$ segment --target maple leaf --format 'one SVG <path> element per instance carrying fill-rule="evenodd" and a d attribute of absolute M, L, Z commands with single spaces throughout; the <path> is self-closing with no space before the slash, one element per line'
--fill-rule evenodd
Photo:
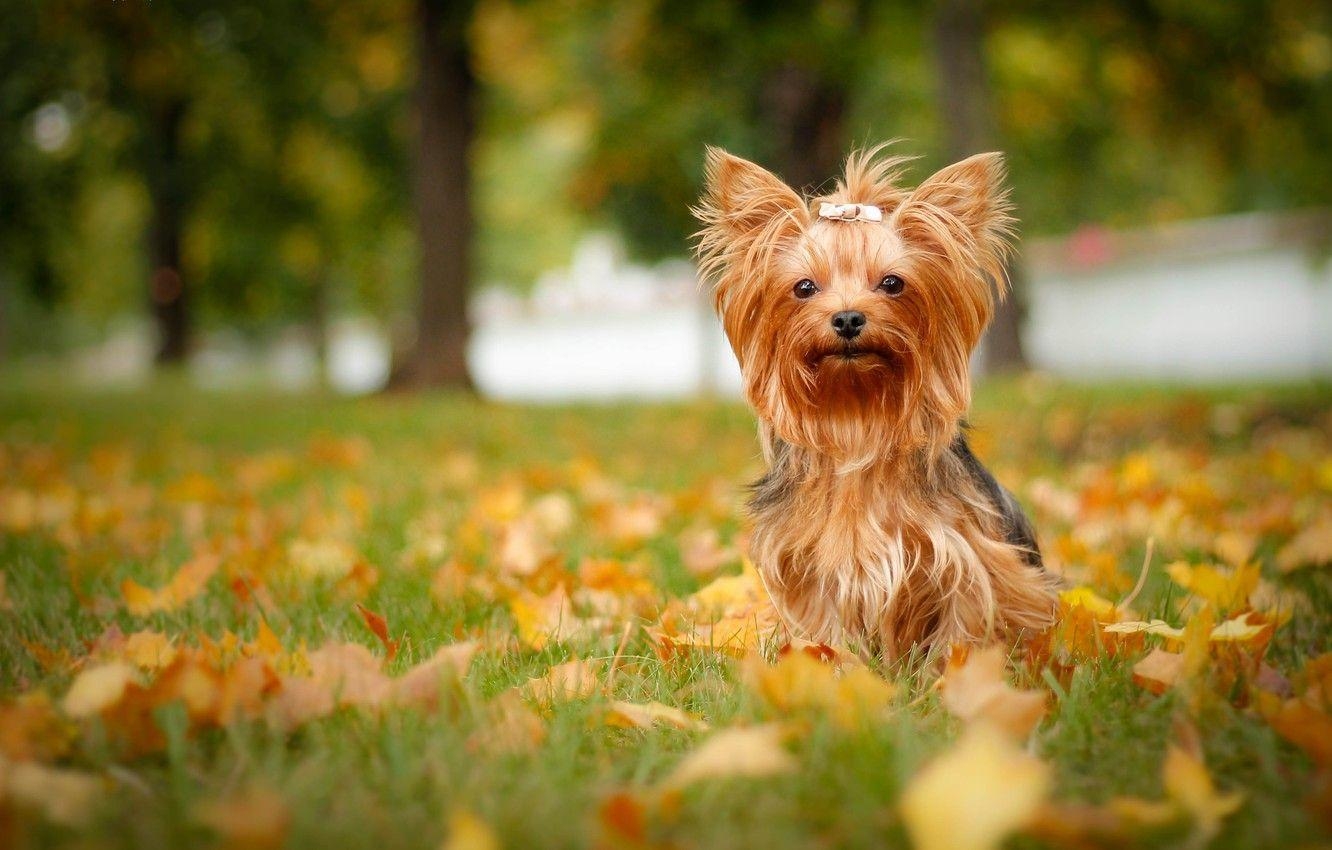
<path fill-rule="evenodd" d="M 427 660 L 418 664 L 391 682 L 390 699 L 395 705 L 412 706 L 429 711 L 437 708 L 446 687 L 457 684 L 466 674 L 479 647 L 476 642 L 462 642 L 441 647 Z"/>
<path fill-rule="evenodd" d="M 222 799 L 206 801 L 196 804 L 193 809 L 194 819 L 217 833 L 222 840 L 221 846 L 235 850 L 273 850 L 284 846 L 292 819 L 290 808 L 282 796 L 272 789 L 253 787 Z"/>
<path fill-rule="evenodd" d="M 1276 555 L 1276 565 L 1284 574 L 1305 567 L 1332 564 L 1332 514 L 1323 514 L 1318 520 L 1299 531 Z"/>
<path fill-rule="evenodd" d="M 1260 566 L 1255 562 L 1242 565 L 1231 569 L 1209 565 L 1192 565 L 1183 561 L 1177 561 L 1167 566 L 1166 571 L 1177 584 L 1210 603 L 1219 612 L 1232 611 L 1246 606 L 1251 595 L 1257 587 L 1261 574 Z"/>
<path fill-rule="evenodd" d="M 487 704 L 479 728 L 468 738 L 468 746 L 474 749 L 480 749 L 495 753 L 524 753 L 533 751 L 544 742 L 547 729 L 541 718 L 525 704 L 517 692 L 510 690 L 501 693 Z"/>
<path fill-rule="evenodd" d="M 738 554 L 733 547 L 726 547 L 721 544 L 719 532 L 714 528 L 706 526 L 692 527 L 681 533 L 678 539 L 681 561 L 686 570 L 696 577 L 702 578 L 712 576 L 723 567 L 737 560 Z"/>
<path fill-rule="evenodd" d="M 1134 683 L 1147 690 L 1159 695 L 1175 685 L 1184 670 L 1184 659 L 1181 654 L 1155 648 L 1145 657 L 1136 663 L 1132 669 Z"/>
<path fill-rule="evenodd" d="M 795 771 L 797 761 L 781 746 L 787 730 L 780 724 L 766 724 L 758 726 L 721 729 L 709 736 L 702 744 L 685 756 L 663 781 L 664 788 L 676 790 L 704 779 L 736 777 L 762 777 Z"/>
<path fill-rule="evenodd" d="M 387 621 L 384 616 L 370 610 L 360 603 L 356 603 L 356 608 L 368 628 L 385 647 L 387 660 L 391 662 L 396 657 L 399 647 L 399 641 L 390 640 Z"/>
<path fill-rule="evenodd" d="M 745 678 L 751 688 L 769 704 L 783 712 L 814 711 L 825 713 L 842 728 L 851 729 L 869 721 L 881 719 L 889 712 L 896 693 L 895 687 L 861 664 L 848 662 L 842 669 L 819 659 L 818 655 L 799 649 L 782 654 L 775 665 L 767 665 L 759 655 L 751 656 L 744 667 Z"/>
<path fill-rule="evenodd" d="M 121 591 L 127 610 L 135 616 L 143 616 L 160 611 L 173 611 L 201 594 L 220 565 L 220 558 L 212 553 L 200 553 L 182 566 L 163 588 L 154 591 L 128 579 L 122 582 Z"/>
<path fill-rule="evenodd" d="M 969 652 L 964 655 L 955 652 L 949 661 L 942 679 L 942 703 L 950 713 L 968 722 L 982 720 L 1018 738 L 1025 737 L 1040 721 L 1046 710 L 1046 694 L 1041 691 L 1025 691 L 1012 688 L 1005 680 L 1007 657 L 1004 647 L 996 645 L 982 650 Z"/>
<path fill-rule="evenodd" d="M 463 809 L 455 809 L 449 819 L 448 834 L 441 846 L 441 850 L 502 850 L 502 844 L 490 826 L 475 815 Z"/>
<path fill-rule="evenodd" d="M 81 771 L 51 767 L 32 762 L 14 762 L 0 755 L 0 813 L 6 808 L 5 803 L 11 803 L 17 807 L 38 811 L 50 821 L 67 826 L 82 826 L 91 819 L 104 796 L 105 786 L 100 777 Z"/>
<path fill-rule="evenodd" d="M 63 710 L 69 716 L 76 719 L 83 719 L 93 717 L 120 702 L 130 684 L 136 681 L 136 670 L 126 662 L 110 662 L 83 670 L 72 683 L 62 703 Z"/>
<path fill-rule="evenodd" d="M 575 660 L 551 667 L 543 676 L 530 678 L 521 688 L 521 692 L 530 699 L 544 707 L 549 707 L 555 703 L 585 698 L 604 690 L 594 666 L 583 660 Z"/>
<path fill-rule="evenodd" d="M 1035 816 L 1050 787 L 1051 769 L 1039 759 L 1023 752 L 1012 740 L 1009 734 L 983 722 L 969 725 L 955 746 L 930 762 L 911 779 L 901 795 L 900 811 L 916 850 L 988 850 L 999 847 L 1005 837 L 1029 823 Z"/>
<path fill-rule="evenodd" d="M 616 700 L 610 703 L 604 716 L 605 725 L 645 729 L 650 729 L 660 724 L 688 730 L 705 730 L 709 727 L 704 721 L 697 719 L 678 709 L 658 702 L 636 703 Z"/>
<path fill-rule="evenodd" d="M 1219 833 L 1222 821 L 1239 808 L 1243 801 L 1243 795 L 1238 793 L 1221 794 L 1216 791 L 1213 781 L 1201 759 L 1178 745 L 1170 744 L 1162 769 L 1163 785 L 1169 797 L 1194 820 L 1197 847 L 1204 845 Z"/>
<path fill-rule="evenodd" d="M 1309 755 L 1312 760 L 1322 768 L 1332 767 L 1332 717 L 1317 708 L 1304 699 L 1292 699 L 1282 700 L 1272 694 L 1259 694 L 1257 705 L 1261 715 L 1277 734 Z"/>
<path fill-rule="evenodd" d="M 60 716 L 47 693 L 39 691 L 21 695 L 11 700 L 0 703 L 0 755 L 17 761 L 51 761 L 67 753 L 73 737 L 69 725 Z"/>

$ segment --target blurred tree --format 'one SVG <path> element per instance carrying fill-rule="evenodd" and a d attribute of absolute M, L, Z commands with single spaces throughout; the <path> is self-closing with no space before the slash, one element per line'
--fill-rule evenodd
<path fill-rule="evenodd" d="M 939 100 L 944 137 L 945 159 L 952 161 L 997 148 L 985 56 L 986 9 L 984 0 L 937 0 L 934 12 L 934 52 L 940 89 Z M 1028 367 L 1022 346 L 1021 329 L 1024 316 L 1024 293 L 1022 268 L 1015 253 L 1008 262 L 1007 275 L 1010 288 L 1008 298 L 1000 303 L 982 342 L 983 368 L 988 372 L 1020 371 Z"/>
<path fill-rule="evenodd" d="M 397 365 L 390 381 L 392 388 L 472 387 L 465 356 L 469 331 L 467 303 L 472 267 L 473 216 L 470 162 L 475 131 L 474 108 L 475 86 L 468 39 L 473 3 L 454 0 L 417 0 L 417 131 L 414 181 L 420 263 L 419 289 L 415 339 L 408 353 Z"/>

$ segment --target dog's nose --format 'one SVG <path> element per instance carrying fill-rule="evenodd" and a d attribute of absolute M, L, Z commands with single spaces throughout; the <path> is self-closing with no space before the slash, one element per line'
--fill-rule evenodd
<path fill-rule="evenodd" d="M 831 320 L 832 325 L 837 334 L 847 340 L 853 339 L 859 335 L 866 322 L 864 314 L 858 311 L 840 311 L 833 316 Z"/>

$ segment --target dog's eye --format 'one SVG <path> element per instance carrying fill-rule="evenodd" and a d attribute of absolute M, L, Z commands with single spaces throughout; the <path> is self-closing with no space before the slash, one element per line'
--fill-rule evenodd
<path fill-rule="evenodd" d="M 881 280 L 877 288 L 890 296 L 898 296 L 904 291 L 905 285 L 905 281 L 897 275 L 890 274 L 884 276 Z"/>
<path fill-rule="evenodd" d="M 800 299 L 806 299 L 814 295 L 820 291 L 818 287 L 811 279 L 802 279 L 796 283 L 793 289 L 794 295 Z"/>

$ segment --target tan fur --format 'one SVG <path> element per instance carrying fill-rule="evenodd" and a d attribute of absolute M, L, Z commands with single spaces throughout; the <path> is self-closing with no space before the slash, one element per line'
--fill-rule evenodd
<path fill-rule="evenodd" d="M 947 167 L 910 192 L 896 186 L 901 158 L 880 158 L 880 148 L 852 155 L 833 194 L 807 201 L 761 167 L 713 148 L 708 151 L 706 192 L 695 212 L 704 225 L 697 246 L 702 274 L 714 284 L 714 302 L 743 372 L 745 395 L 759 416 L 772 498 L 756 497 L 753 555 L 775 601 L 798 631 L 811 639 L 869 643 L 892 656 L 916 646 L 976 640 L 1049 624 L 1055 603 L 1050 579 L 1005 538 L 997 510 L 950 450 L 970 401 L 969 357 L 992 314 L 1012 230 L 999 154 L 982 154 Z M 884 213 L 883 223 L 828 221 L 814 215 L 822 201 L 876 204 Z M 831 330 L 831 316 L 842 310 L 860 310 L 868 320 L 852 358 L 842 357 L 846 343 Z M 889 298 L 875 287 L 890 272 L 907 281 L 903 295 Z M 796 299 L 791 288 L 802 277 L 815 281 L 822 291 L 807 300 Z"/>

